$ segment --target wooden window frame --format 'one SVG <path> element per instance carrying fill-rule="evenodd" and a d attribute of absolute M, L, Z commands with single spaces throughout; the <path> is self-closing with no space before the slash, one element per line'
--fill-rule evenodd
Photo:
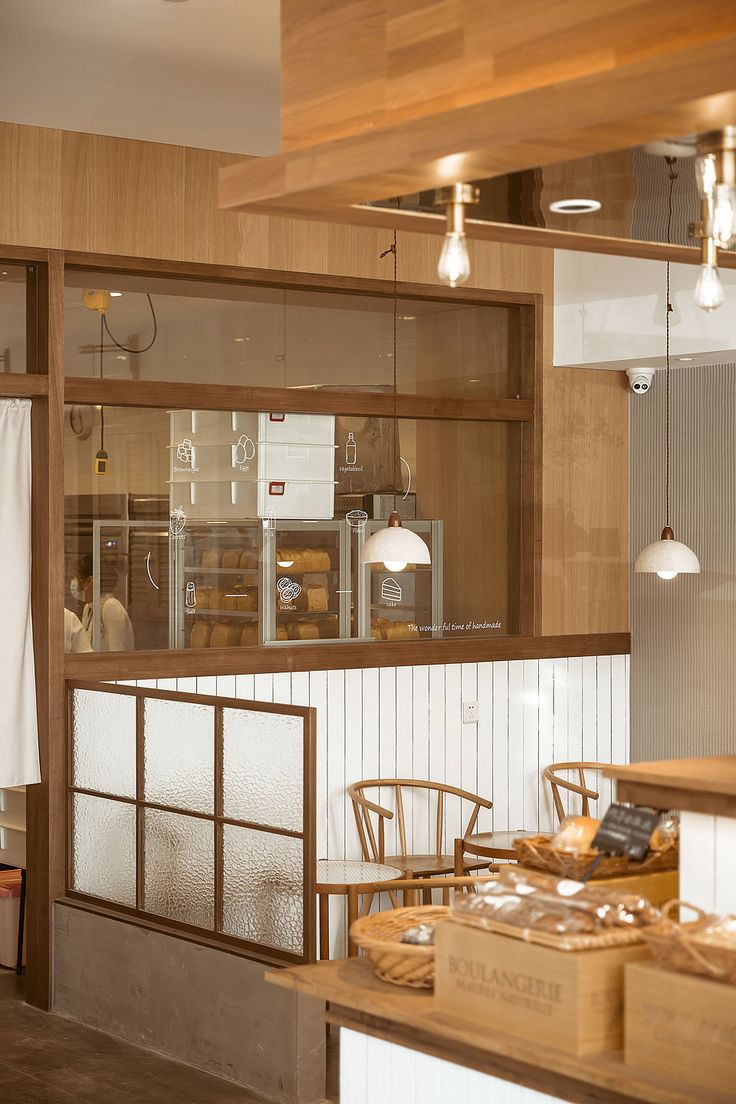
<path fill-rule="evenodd" d="M 41 783 L 29 788 L 27 852 L 30 871 L 27 918 L 29 961 L 26 1000 L 39 1008 L 50 1009 L 52 993 L 52 903 L 64 898 L 66 819 L 65 767 L 66 679 L 146 679 L 154 669 L 159 677 L 268 673 L 621 654 L 630 652 L 629 633 L 542 636 L 540 601 L 542 480 L 541 469 L 543 326 L 542 295 L 472 289 L 439 289 L 433 286 L 400 283 L 399 293 L 437 301 L 525 306 L 527 370 L 532 373 L 532 392 L 522 400 L 496 400 L 495 415 L 509 421 L 509 402 L 523 424 L 525 466 L 523 583 L 532 605 L 520 636 L 464 639 L 309 646 L 125 653 L 64 657 L 64 405 L 96 394 L 89 379 L 78 382 L 64 376 L 64 304 L 66 268 L 287 288 L 393 295 L 392 282 L 269 270 L 123 257 L 54 249 L 0 245 L 0 260 L 30 266 L 27 302 L 27 372 L 2 376 L 3 397 L 32 398 L 32 591 Z M 125 405 L 167 405 L 165 383 L 98 381 L 100 401 Z M 255 404 L 268 391 L 266 406 L 278 401 L 272 390 L 201 385 L 185 395 L 199 405 L 219 408 Z M 468 400 L 404 396 L 397 407 L 401 416 L 478 417 L 481 409 Z M 377 395 L 365 406 L 363 397 L 329 392 L 333 412 L 386 411 Z M 322 411 L 316 393 L 288 391 L 288 409 L 295 409 L 298 394 L 301 409 Z M 106 910 L 90 903 L 74 902 L 76 906 L 106 914 Z M 177 387 L 175 405 L 181 405 L 183 391 Z M 138 917 L 136 923 L 156 928 Z M 484 417 L 495 412 L 484 406 Z"/>
<path fill-rule="evenodd" d="M 65 879 L 66 887 L 65 899 L 94 906 L 111 914 L 143 921 L 168 934 L 183 934 L 193 941 L 238 952 L 252 959 L 268 963 L 299 965 L 316 959 L 316 710 L 310 707 L 265 703 L 242 699 L 114 685 L 102 682 L 67 680 L 66 773 L 65 777 L 67 838 Z M 223 713 L 224 709 L 297 716 L 303 719 L 303 790 L 302 831 L 294 831 L 228 817 L 223 811 Z M 223 883 L 224 855 L 222 834 L 226 824 L 303 841 L 303 954 L 298 954 L 245 939 L 223 931 L 224 892 Z M 212 824 L 214 832 L 214 923 L 212 928 L 201 927 L 148 911 L 142 907 L 144 896 L 144 813 L 149 809 L 189 817 Z M 144 792 L 144 704 L 146 700 L 185 702 L 209 706 L 213 709 L 214 771 L 213 810 L 211 814 L 146 800 Z M 75 890 L 72 885 L 73 855 L 72 805 L 75 793 L 134 807 L 136 816 L 136 904 L 135 908 Z M 76 786 L 73 781 L 72 710 L 73 696 L 77 690 L 135 698 L 136 704 L 136 795 L 132 798 Z"/>

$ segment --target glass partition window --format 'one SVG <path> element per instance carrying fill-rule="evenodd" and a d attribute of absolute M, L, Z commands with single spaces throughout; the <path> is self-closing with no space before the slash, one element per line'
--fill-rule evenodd
<path fill-rule="evenodd" d="M 77 406 L 68 409 L 65 442 L 67 609 L 81 620 L 91 650 L 196 649 L 356 640 L 375 643 L 518 634 L 522 620 L 522 423 L 514 422 L 400 418 L 396 462 L 391 418 L 318 414 Z M 363 542 L 385 523 L 393 507 L 430 548 L 431 564 L 397 570 L 378 564 L 371 571 L 360 567 Z M 104 425 L 105 473 L 95 465 Z"/>
<path fill-rule="evenodd" d="M 298 962 L 311 956 L 314 872 L 313 869 L 314 748 L 310 710 L 291 707 L 250 706 L 232 701 L 100 685 L 70 687 L 70 891 L 204 932 Z"/>
<path fill-rule="evenodd" d="M 0 262 L 0 374 L 17 373 L 24 373 L 28 370 L 26 321 L 27 309 L 27 288 L 32 272 L 32 268 Z"/>
<path fill-rule="evenodd" d="M 263 287 L 133 275 L 67 270 L 65 296 L 65 373 L 70 376 L 130 380 L 152 380 L 292 388 L 390 390 L 393 380 L 393 299 L 388 295 Z M 517 397 L 522 387 L 519 307 L 433 298 L 406 298 L 399 301 L 397 374 L 399 391 L 410 394 L 450 395 L 477 398 Z M 100 341 L 100 306 L 105 308 L 104 333 Z"/>

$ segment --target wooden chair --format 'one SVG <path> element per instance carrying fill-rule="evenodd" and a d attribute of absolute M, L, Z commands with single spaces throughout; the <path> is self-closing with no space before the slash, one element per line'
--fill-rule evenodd
<path fill-rule="evenodd" d="M 454 855 L 443 853 L 446 796 L 451 796 L 472 804 L 473 808 L 461 835 L 468 837 L 474 830 L 481 808 L 492 809 L 492 802 L 475 794 L 444 784 L 420 780 L 396 779 L 373 779 L 354 783 L 346 790 L 351 799 L 364 860 L 399 867 L 410 877 L 423 878 L 454 874 Z M 403 789 L 424 790 L 436 795 L 437 807 L 435 820 L 434 849 L 432 853 L 412 854 L 408 853 L 403 795 Z M 393 790 L 400 854 L 386 856 L 385 851 L 385 824 L 394 817 L 394 810 L 378 804 L 366 797 L 366 790 Z M 475 858 L 464 867 L 468 871 L 488 868 L 488 860 Z"/>
<path fill-rule="evenodd" d="M 494 880 L 497 875 L 492 874 L 458 877 L 438 877 L 430 880 L 429 886 L 425 885 L 420 890 L 415 879 L 398 880 L 390 883 L 390 891 L 388 885 L 380 882 L 349 886 L 348 891 L 348 915 L 351 920 L 369 914 L 374 895 L 386 892 L 392 908 L 418 905 L 421 891 L 424 905 L 432 903 L 431 896 L 433 892 L 441 892 L 441 904 L 450 905 L 451 893 L 470 893 L 474 886 Z M 357 956 L 357 949 L 349 936 L 348 941 L 348 957 Z M 365 898 L 362 907 L 360 901 L 361 897 Z"/>
<path fill-rule="evenodd" d="M 560 790 L 580 796 L 582 800 L 581 815 L 590 816 L 590 801 L 599 799 L 599 792 L 591 787 L 586 780 L 586 772 L 600 772 L 611 764 L 592 762 L 572 761 L 574 762 L 554 763 L 545 768 L 542 776 L 550 785 L 556 813 L 560 823 L 569 814 L 566 812 Z M 562 776 L 568 772 L 577 772 L 578 778 L 577 782 Z"/>

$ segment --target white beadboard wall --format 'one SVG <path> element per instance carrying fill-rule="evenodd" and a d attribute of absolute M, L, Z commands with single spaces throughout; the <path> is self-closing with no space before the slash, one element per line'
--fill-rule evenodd
<path fill-rule="evenodd" d="M 446 1104 L 449 1100 L 459 1104 L 552 1104 L 563 1099 L 386 1041 L 343 1028 L 340 1033 L 340 1104 Z"/>
<path fill-rule="evenodd" d="M 351 807 L 344 794 L 347 784 L 370 777 L 404 777 L 446 782 L 492 799 L 493 810 L 481 812 L 478 831 L 553 828 L 551 797 L 539 774 L 548 763 L 570 760 L 627 762 L 629 758 L 628 707 L 629 660 L 627 655 L 500 662 L 151 680 L 138 680 L 137 685 L 279 703 L 315 706 L 317 711 L 317 856 L 360 858 L 360 850 Z M 434 819 L 425 797 L 411 808 L 410 846 L 417 852 L 431 851 Z M 445 845 L 449 852 L 471 808 L 450 800 L 447 808 Z M 341 903 L 333 898 L 332 938 L 337 952 L 342 949 Z M 479 722 L 462 724 L 462 702 L 479 702 Z M 600 804 L 605 810 L 611 798 L 610 785 L 603 779 Z M 386 852 L 394 845 L 389 831 Z"/>
<path fill-rule="evenodd" d="M 736 849 L 736 819 L 724 816 L 717 816 L 683 811 L 681 818 L 680 896 L 682 900 L 694 904 L 707 911 L 723 914 L 736 914 L 736 873 L 734 869 L 733 857 Z M 683 912 L 683 919 L 693 919 L 689 912 Z"/>

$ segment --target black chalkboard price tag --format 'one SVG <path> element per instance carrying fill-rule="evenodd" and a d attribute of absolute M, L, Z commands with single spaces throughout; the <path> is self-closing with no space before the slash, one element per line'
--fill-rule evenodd
<path fill-rule="evenodd" d="M 624 855 L 636 861 L 643 860 L 649 848 L 649 841 L 659 818 L 658 814 L 641 809 L 612 804 L 607 811 L 601 823 L 592 845 L 596 849 L 608 855 Z"/>

